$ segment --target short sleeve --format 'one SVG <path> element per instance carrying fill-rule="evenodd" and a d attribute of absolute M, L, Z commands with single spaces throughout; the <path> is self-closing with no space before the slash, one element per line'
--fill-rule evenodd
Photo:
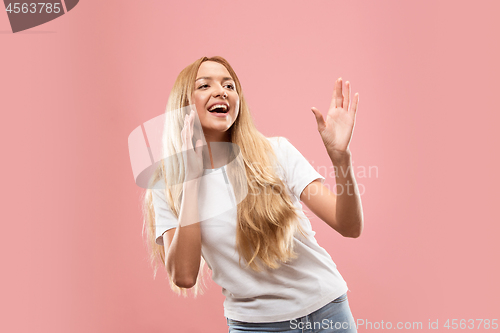
<path fill-rule="evenodd" d="M 278 149 L 279 153 L 277 155 L 284 170 L 285 176 L 288 186 L 294 195 L 300 200 L 300 196 L 305 187 L 315 180 L 320 179 L 321 183 L 324 183 L 325 179 L 322 175 L 318 173 L 300 152 L 284 137 L 279 137 L 277 140 Z"/>
<path fill-rule="evenodd" d="M 152 191 L 154 211 L 155 213 L 156 240 L 156 244 L 164 246 L 163 235 L 165 231 L 169 230 L 178 226 L 178 220 L 172 212 L 169 206 L 166 201 L 163 189 L 153 189 Z"/>

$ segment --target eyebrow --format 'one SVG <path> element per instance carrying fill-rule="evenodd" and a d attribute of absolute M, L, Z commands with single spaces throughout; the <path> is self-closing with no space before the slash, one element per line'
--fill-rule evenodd
<path fill-rule="evenodd" d="M 200 77 L 195 80 L 196 81 L 197 81 L 201 79 L 213 80 L 212 79 L 214 78 L 210 77 Z M 235 81 L 230 77 L 223 77 L 223 81 L 227 81 L 230 80 Z"/>

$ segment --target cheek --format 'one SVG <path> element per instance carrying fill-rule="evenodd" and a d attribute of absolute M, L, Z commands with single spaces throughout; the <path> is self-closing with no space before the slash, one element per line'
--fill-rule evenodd
<path fill-rule="evenodd" d="M 196 107 L 198 114 L 199 115 L 203 113 L 205 109 L 205 101 L 203 97 L 203 96 L 198 95 L 194 97 L 194 103 Z"/>
<path fill-rule="evenodd" d="M 204 115 L 203 111 L 200 111 L 200 109 L 197 105 L 197 113 L 198 117 L 200 120 L 201 122 L 204 117 Z"/>
<path fill-rule="evenodd" d="M 232 104 L 236 106 L 236 108 L 234 109 L 239 110 L 240 102 L 239 96 L 237 94 L 232 101 Z"/>

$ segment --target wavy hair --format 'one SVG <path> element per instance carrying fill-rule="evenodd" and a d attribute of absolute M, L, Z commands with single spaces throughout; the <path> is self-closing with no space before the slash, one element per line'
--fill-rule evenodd
<path fill-rule="evenodd" d="M 290 193 L 278 175 L 277 167 L 278 160 L 268 139 L 256 129 L 242 91 L 240 81 L 230 64 L 223 57 L 202 57 L 182 70 L 174 84 L 167 102 L 164 134 L 162 143 L 164 156 L 173 156 L 162 161 L 150 180 L 150 185 L 143 195 L 142 201 L 143 221 L 143 236 L 145 230 L 150 258 L 150 262 L 153 266 L 155 277 L 160 261 L 165 268 L 165 247 L 156 243 L 155 236 L 155 216 L 152 193 L 152 185 L 159 181 L 165 181 L 165 199 L 174 215 L 178 218 L 182 197 L 182 179 L 184 179 L 185 171 L 181 153 L 181 132 L 184 121 L 184 114 L 177 112 L 171 112 L 191 105 L 196 76 L 200 65 L 206 61 L 215 61 L 225 66 L 235 82 L 240 101 L 240 108 L 238 116 L 229 130 L 231 142 L 239 148 L 241 154 L 240 163 L 231 163 L 228 167 L 228 176 L 233 187 L 245 189 L 246 196 L 237 204 L 237 219 L 236 246 L 240 256 L 240 267 L 242 258 L 248 268 L 258 271 L 278 268 L 281 264 L 297 257 L 293 240 L 295 234 L 298 230 L 305 236 L 304 230 L 299 222 L 299 212 L 291 200 Z M 199 293 L 203 293 L 203 273 L 205 261 L 201 258 L 199 274 L 192 291 L 195 297 Z M 177 287 L 169 277 L 171 290 L 186 297 L 186 289 Z M 246 172 L 236 172 L 236 167 Z"/>

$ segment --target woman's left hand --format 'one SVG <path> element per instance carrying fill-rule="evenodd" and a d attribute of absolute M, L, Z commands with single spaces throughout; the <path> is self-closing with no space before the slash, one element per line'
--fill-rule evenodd
<path fill-rule="evenodd" d="M 355 117 L 359 100 L 359 95 L 357 92 L 354 96 L 352 105 L 350 102 L 350 84 L 347 80 L 345 94 L 342 93 L 342 80 L 340 77 L 335 84 L 335 90 L 327 116 L 325 121 L 320 111 L 313 106 L 311 109 L 316 118 L 320 135 L 330 156 L 336 159 L 341 159 L 343 156 L 350 155 L 349 147 L 355 123 Z"/>

